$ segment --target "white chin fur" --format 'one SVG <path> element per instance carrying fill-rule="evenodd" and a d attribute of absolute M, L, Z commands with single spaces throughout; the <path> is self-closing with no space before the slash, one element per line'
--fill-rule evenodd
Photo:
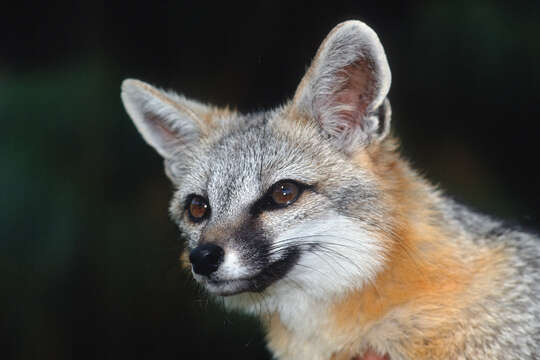
<path fill-rule="evenodd" d="M 279 236 L 275 241 L 280 243 L 285 242 L 300 244 L 305 244 L 299 261 L 285 277 L 272 285 L 258 296 L 253 297 L 248 294 L 241 294 L 227 298 L 225 302 L 229 306 L 251 312 L 258 312 L 262 309 L 270 311 L 286 311 L 290 307 L 294 308 L 304 302 L 312 303 L 327 300 L 344 292 L 360 288 L 373 279 L 383 266 L 384 256 L 384 248 L 381 240 L 366 231 L 359 222 L 335 213 L 331 213 L 322 220 L 315 220 L 306 222 L 292 228 Z M 310 251 L 307 243 L 316 243 L 320 245 Z M 264 302 L 263 308 L 259 302 Z"/>
<path fill-rule="evenodd" d="M 220 266 L 218 272 L 220 278 L 227 279 L 237 279 L 255 275 L 240 261 L 237 250 L 233 249 L 226 249 L 225 253 L 225 257 L 223 262 Z"/>

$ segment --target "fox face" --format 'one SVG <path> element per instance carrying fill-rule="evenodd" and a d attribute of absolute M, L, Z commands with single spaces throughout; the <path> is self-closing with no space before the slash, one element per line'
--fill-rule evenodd
<path fill-rule="evenodd" d="M 351 280 L 346 278 L 354 274 L 359 275 L 358 267 L 363 267 L 361 274 L 374 273 L 381 248 L 373 236 L 368 235 L 376 206 L 377 190 L 372 179 L 366 171 L 350 165 L 342 154 L 326 144 L 321 136 L 312 128 L 285 132 L 279 123 L 288 120 L 285 114 L 274 113 L 258 119 L 248 118 L 249 127 L 235 130 L 196 155 L 181 180 L 170 209 L 173 218 L 187 235 L 194 276 L 211 292 L 218 295 L 229 295 L 247 291 L 260 292 L 278 281 L 289 282 L 289 286 L 315 287 L 321 290 L 321 276 L 330 281 L 327 285 L 332 288 Z M 357 244 L 357 234 L 365 234 L 363 241 Z M 342 256 L 342 248 L 347 248 L 350 254 Z"/>
<path fill-rule="evenodd" d="M 360 286 L 372 280 L 384 263 L 385 254 L 388 249 L 391 217 L 380 178 L 380 165 L 374 159 L 393 149 L 393 142 L 388 137 L 391 111 L 387 95 L 390 85 L 390 72 L 383 48 L 373 30 L 359 21 L 348 21 L 337 26 L 324 41 L 291 101 L 271 111 L 243 114 L 202 104 L 174 93 L 160 90 L 138 80 L 125 80 L 122 86 L 122 99 L 127 111 L 145 140 L 164 158 L 166 173 L 176 187 L 170 207 L 171 216 L 185 236 L 194 278 L 211 293 L 250 306 L 254 293 L 270 299 L 299 290 L 316 298 Z"/>

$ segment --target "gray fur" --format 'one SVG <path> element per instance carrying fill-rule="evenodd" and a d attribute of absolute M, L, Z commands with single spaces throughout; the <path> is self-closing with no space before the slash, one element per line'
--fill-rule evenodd
<path fill-rule="evenodd" d="M 491 296 L 467 310 L 469 316 L 465 319 L 456 319 L 459 324 L 458 328 L 467 339 L 462 354 L 456 354 L 456 358 L 469 359 L 537 359 L 540 353 L 540 240 L 535 235 L 506 227 L 502 222 L 474 212 L 450 199 L 446 199 L 442 209 L 452 228 L 466 234 L 466 239 L 482 247 L 501 248 L 508 256 L 508 264 L 501 264 L 505 269 L 504 277 L 493 286 L 498 287 Z"/>
<path fill-rule="evenodd" d="M 188 194 L 195 193 L 207 195 L 212 208 L 219 209 L 210 220 L 207 226 L 228 227 L 238 219 L 247 217 L 251 205 L 273 184 L 282 179 L 294 179 L 307 184 L 318 184 L 314 189 L 316 196 L 327 201 L 327 206 L 314 208 L 309 212 L 302 209 L 288 216 L 291 221 L 297 222 L 306 216 L 311 217 L 330 209 L 356 216 L 359 207 L 369 206 L 370 200 L 378 195 L 375 186 L 363 171 L 350 166 L 345 155 L 336 152 L 315 127 L 304 129 L 299 137 L 305 141 L 292 143 L 285 133 L 279 132 L 279 124 L 283 119 L 284 113 L 277 111 L 272 113 L 253 114 L 236 119 L 238 127 L 234 127 L 218 138 L 205 141 L 194 152 L 181 154 L 175 159 L 169 160 L 173 166 L 185 167 L 185 176 L 173 179 L 178 188 L 171 206 L 171 213 L 178 222 L 182 223 L 183 204 Z M 367 209 L 364 218 L 370 218 L 378 212 L 373 209 Z M 280 219 L 281 227 L 272 231 L 277 232 L 285 230 L 288 224 Z M 341 178 L 329 178 L 328 173 L 342 173 Z M 319 138 L 320 143 L 313 143 L 313 138 Z"/>
<path fill-rule="evenodd" d="M 536 359 L 540 350 L 540 244 L 539 239 L 535 235 L 506 227 L 503 223 L 487 216 L 476 213 L 459 204 L 447 199 L 445 211 L 451 216 L 452 225 L 463 230 L 475 244 L 494 248 L 502 247 L 509 256 L 509 263 L 506 276 L 499 284 L 500 297 L 488 297 L 484 303 L 479 305 L 474 309 L 469 310 L 479 328 L 470 330 L 477 339 L 479 330 L 483 336 L 482 341 L 475 340 L 471 337 L 470 342 L 476 346 L 467 346 L 465 350 L 471 353 L 471 358 L 475 355 L 484 352 L 491 354 L 493 359 Z"/>

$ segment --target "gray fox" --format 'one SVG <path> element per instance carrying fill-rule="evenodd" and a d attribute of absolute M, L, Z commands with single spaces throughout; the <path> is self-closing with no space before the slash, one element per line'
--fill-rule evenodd
<path fill-rule="evenodd" d="M 164 158 L 166 174 L 176 187 L 169 212 L 188 241 L 184 258 L 196 281 L 215 297 L 222 297 L 227 307 L 258 315 L 266 328 L 268 347 L 276 359 L 324 360 L 333 359 L 536 359 L 540 354 L 540 245 L 536 236 L 503 226 L 500 222 L 474 212 L 448 198 L 413 170 L 397 151 L 397 141 L 390 133 L 391 109 L 387 96 L 392 78 L 385 52 L 375 32 L 361 21 L 347 21 L 336 26 L 324 40 L 291 101 L 270 111 L 246 114 L 202 104 L 172 92 L 160 90 L 138 80 L 124 80 L 121 95 L 126 110 L 144 139 Z"/>

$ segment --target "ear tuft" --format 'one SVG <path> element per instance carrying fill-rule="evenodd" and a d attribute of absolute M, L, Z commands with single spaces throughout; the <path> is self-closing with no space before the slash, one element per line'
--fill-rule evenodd
<path fill-rule="evenodd" d="M 384 103 L 391 84 L 391 74 L 384 50 L 375 32 L 365 24 L 359 21 L 347 21 L 335 27 L 322 43 L 311 65 L 296 92 L 293 102 L 295 110 L 301 112 L 318 121 L 323 130 L 345 151 L 350 152 L 356 148 L 382 139 L 388 132 L 390 116 L 389 102 Z"/>

